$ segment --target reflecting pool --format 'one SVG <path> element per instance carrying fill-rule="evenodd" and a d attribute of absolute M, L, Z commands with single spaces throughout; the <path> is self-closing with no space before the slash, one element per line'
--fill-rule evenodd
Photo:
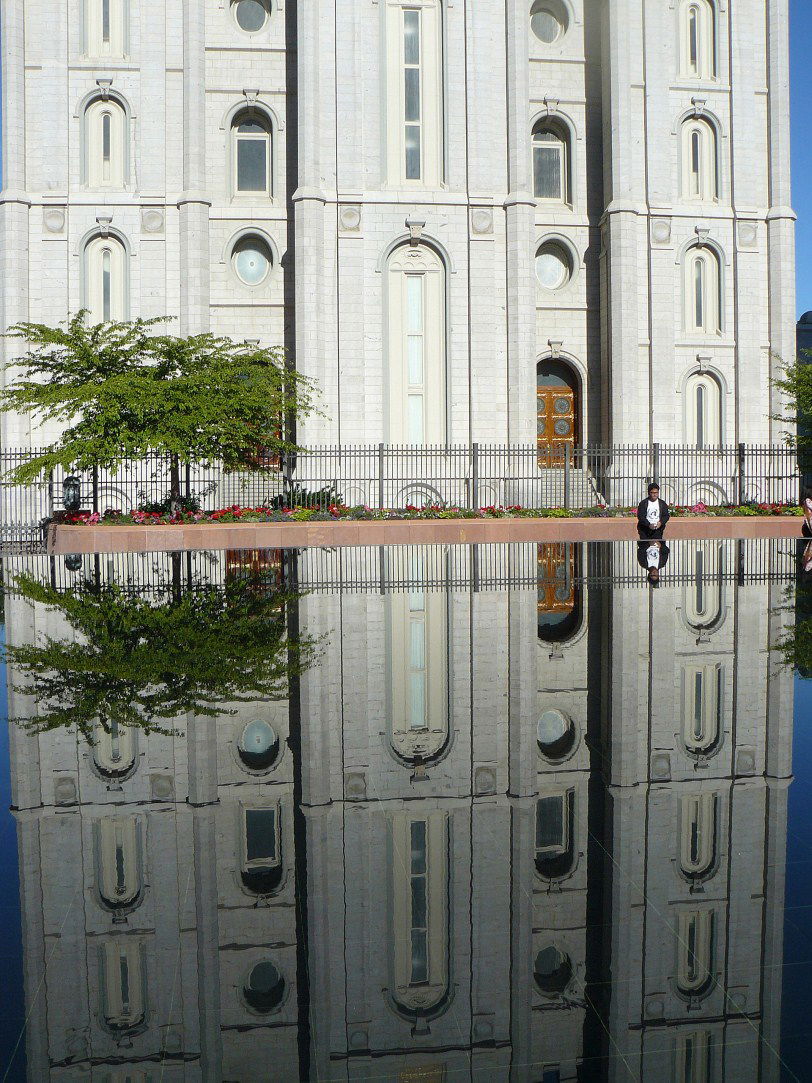
<path fill-rule="evenodd" d="M 3 561 L 7 715 L 0 750 L 0 841 L 3 986 L 0 1079 L 157 1083 L 161 1081 L 453 1081 L 653 1080 L 680 1083 L 808 1079 L 812 971 L 812 579 L 794 542 L 675 542 L 655 555 L 633 544 L 569 544 L 242 551 L 78 557 L 8 556 Z"/>

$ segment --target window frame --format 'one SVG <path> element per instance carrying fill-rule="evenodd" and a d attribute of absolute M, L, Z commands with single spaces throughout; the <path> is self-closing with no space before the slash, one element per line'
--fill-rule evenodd
<path fill-rule="evenodd" d="M 247 872 L 276 869 L 281 866 L 281 806 L 278 800 L 269 804 L 249 803 L 240 805 L 241 856 L 242 860 L 241 868 Z M 273 813 L 274 819 L 273 831 L 275 843 L 275 853 L 273 861 L 266 857 L 249 859 L 248 850 L 248 817 L 251 812 L 268 813 Z"/>
<path fill-rule="evenodd" d="M 538 118 L 533 125 L 531 133 L 531 173 L 534 199 L 540 206 L 562 206 L 573 209 L 572 158 L 572 133 L 568 124 L 558 117 L 550 115 Z M 558 158 L 558 183 L 560 194 L 556 196 L 541 195 L 536 182 L 536 166 L 537 150 L 555 148 Z M 546 135 L 550 138 L 541 138 Z"/>
<path fill-rule="evenodd" d="M 231 199 L 247 202 L 254 201 L 274 201 L 276 188 L 274 171 L 276 155 L 276 125 L 274 119 L 265 109 L 249 106 L 238 110 L 230 119 L 229 129 L 231 178 Z M 239 144 L 243 142 L 265 142 L 265 189 L 240 189 L 239 184 Z M 240 135 L 239 126 L 247 121 L 256 123 L 263 128 L 264 135 Z"/>
<path fill-rule="evenodd" d="M 119 96 L 108 93 L 106 97 L 96 94 L 84 105 L 82 116 L 82 182 L 87 189 L 105 191 L 120 191 L 129 188 L 130 160 L 130 119 L 129 110 Z M 109 118 L 109 175 L 104 177 L 105 138 L 104 134 L 105 118 Z"/>
<path fill-rule="evenodd" d="M 82 250 L 83 273 L 82 278 L 82 308 L 87 309 L 89 323 L 122 322 L 129 318 L 129 249 L 122 237 L 108 230 L 107 236 L 96 232 L 84 242 Z M 110 275 L 109 320 L 105 313 L 104 282 L 96 280 L 96 273 L 104 274 L 104 260 L 103 255 L 106 250 L 110 253 Z"/>
<path fill-rule="evenodd" d="M 684 317 L 685 330 L 689 335 L 720 336 L 723 331 L 723 271 L 721 259 L 715 248 L 708 244 L 692 244 L 685 253 L 683 277 Z"/>
<path fill-rule="evenodd" d="M 707 118 L 691 114 L 681 124 L 682 198 L 689 202 L 718 203 L 720 198 L 719 165 L 719 142 L 717 127 Z M 694 144 L 695 140 L 697 144 L 698 169 L 694 169 Z"/>
<path fill-rule="evenodd" d="M 717 47 L 718 33 L 717 28 L 718 14 L 715 3 L 710 0 L 683 0 L 679 13 L 680 65 L 680 73 L 683 78 L 693 81 L 716 81 L 718 77 L 718 66 Z M 696 29 L 695 59 L 692 43 L 692 22 Z M 696 19 L 692 20 L 692 15 L 696 15 Z"/>
<path fill-rule="evenodd" d="M 125 59 L 129 54 L 129 0 L 84 0 L 83 52 L 88 58 L 109 59 Z M 105 4 L 109 5 L 107 9 L 108 33 L 106 41 L 104 34 L 104 12 Z"/>

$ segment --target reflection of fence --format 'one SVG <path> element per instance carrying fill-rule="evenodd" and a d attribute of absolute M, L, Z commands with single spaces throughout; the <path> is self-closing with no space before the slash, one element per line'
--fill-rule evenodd
<path fill-rule="evenodd" d="M 647 587 L 646 573 L 638 563 L 637 542 L 603 543 L 528 543 L 437 546 L 407 546 L 245 551 L 237 562 L 231 551 L 194 551 L 175 557 L 168 553 L 128 553 L 51 558 L 42 553 L 3 557 L 7 581 L 24 570 L 49 581 L 59 590 L 69 590 L 84 579 L 117 583 L 138 595 L 165 594 L 178 573 L 182 584 L 221 584 L 229 577 L 256 574 L 311 594 L 400 593 L 417 590 L 463 592 L 537 591 L 547 596 L 565 581 L 568 595 L 573 588 Z M 796 575 L 796 542 L 788 540 L 673 541 L 670 545 L 670 558 L 662 572 L 661 587 L 681 585 L 695 587 L 698 612 L 707 607 L 715 584 L 789 583 Z"/>
<path fill-rule="evenodd" d="M 206 510 L 233 504 L 256 506 L 287 500 L 325 506 L 332 501 L 378 508 L 400 508 L 410 505 L 443 504 L 468 508 L 492 505 L 583 508 L 602 502 L 621 507 L 638 503 L 650 481 L 659 480 L 664 498 L 673 504 L 766 502 L 793 503 L 798 501 L 799 473 L 795 451 L 785 447 L 739 445 L 731 447 L 703 448 L 655 444 L 579 448 L 495 445 L 400 447 L 381 445 L 312 447 L 285 457 L 279 468 L 225 471 L 217 463 L 181 467 L 181 492 L 196 496 Z M 79 474 L 81 508 L 102 512 L 109 508 L 129 509 L 167 499 L 171 469 L 168 457 L 153 456 L 125 465 L 115 473 L 100 470 Z M 0 527 L 3 537 L 18 540 L 38 534 L 39 524 L 61 506 L 65 473 L 59 470 L 29 486 L 0 485 Z M 2 476 L 36 452 L 18 450 L 0 453 Z"/>

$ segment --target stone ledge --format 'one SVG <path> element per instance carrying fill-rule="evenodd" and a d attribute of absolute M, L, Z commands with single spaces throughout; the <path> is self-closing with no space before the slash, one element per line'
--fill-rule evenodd
<path fill-rule="evenodd" d="M 635 518 L 598 519 L 541 519 L 345 521 L 309 523 L 182 524 L 177 526 L 51 525 L 48 532 L 49 554 L 177 551 L 270 548 L 296 548 L 382 545 L 620 541 L 637 539 Z M 800 538 L 803 521 L 800 517 L 719 517 L 673 518 L 668 525 L 665 540 Z"/>

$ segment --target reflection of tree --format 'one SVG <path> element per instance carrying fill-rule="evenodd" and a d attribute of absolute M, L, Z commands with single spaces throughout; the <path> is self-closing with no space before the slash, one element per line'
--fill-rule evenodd
<path fill-rule="evenodd" d="M 795 592 L 795 619 L 777 645 L 777 649 L 783 656 L 785 663 L 798 671 L 803 678 L 812 677 L 812 574 L 800 571 Z"/>
<path fill-rule="evenodd" d="M 294 642 L 287 633 L 286 606 L 297 596 L 247 577 L 218 585 L 192 586 L 185 590 L 172 589 L 149 598 L 134 596 L 119 584 L 86 582 L 67 594 L 28 576 L 16 577 L 11 589 L 29 600 L 59 611 L 76 634 L 76 639 L 46 637 L 37 643 L 6 646 L 7 661 L 28 681 L 14 686 L 16 691 L 33 696 L 39 708 L 38 713 L 13 720 L 38 732 L 74 725 L 92 741 L 94 727 L 130 727 L 148 731 L 172 732 L 163 721 L 188 713 L 211 716 L 233 713 L 232 704 L 287 697 L 290 678 L 301 672 L 314 658 L 315 643 L 299 636 Z"/>

